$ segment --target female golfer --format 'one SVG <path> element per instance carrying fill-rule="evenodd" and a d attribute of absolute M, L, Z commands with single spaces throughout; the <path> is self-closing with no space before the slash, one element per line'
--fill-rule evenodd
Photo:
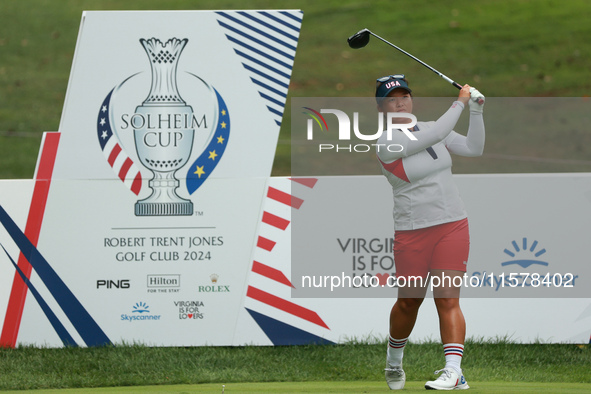
<path fill-rule="evenodd" d="M 410 130 L 415 140 L 399 130 L 393 130 L 390 137 L 384 132 L 377 145 L 377 155 L 384 174 L 392 186 L 394 199 L 394 258 L 397 277 L 407 279 L 406 287 L 399 288 L 398 298 L 391 311 L 387 355 L 386 380 L 390 389 L 403 389 L 405 382 L 405 375 L 402 366 L 404 348 L 414 326 L 420 305 L 423 301 L 429 279 L 439 286 L 433 288 L 434 299 L 439 318 L 441 339 L 446 363 L 444 368 L 436 372 L 441 374 L 437 379 L 426 383 L 426 389 L 469 389 L 461 368 L 465 335 L 465 322 L 459 303 L 461 278 L 466 271 L 469 249 L 469 235 L 467 215 L 451 172 L 452 163 L 450 153 L 465 156 L 481 156 L 484 147 L 485 133 L 483 118 L 484 95 L 468 85 L 464 85 L 457 99 L 437 121 L 419 122 Z M 379 111 L 385 113 L 413 113 L 413 96 L 404 75 L 398 74 L 377 79 L 376 98 Z M 469 103 L 470 113 L 469 127 L 466 137 L 453 131 L 465 105 Z M 394 124 L 411 123 L 411 119 L 402 115 L 398 117 L 390 115 Z"/>

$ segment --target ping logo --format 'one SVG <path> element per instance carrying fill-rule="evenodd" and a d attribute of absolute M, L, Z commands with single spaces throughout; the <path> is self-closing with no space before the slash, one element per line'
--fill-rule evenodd
<path fill-rule="evenodd" d="M 130 281 L 129 279 L 117 280 L 108 280 L 104 279 L 106 280 L 97 280 L 96 285 L 97 289 L 101 288 L 110 289 L 126 289 L 130 288 Z"/>

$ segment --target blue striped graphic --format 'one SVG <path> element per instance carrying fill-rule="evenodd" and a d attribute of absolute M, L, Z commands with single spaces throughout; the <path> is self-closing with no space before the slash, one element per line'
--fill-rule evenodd
<path fill-rule="evenodd" d="M 266 63 L 264 63 L 250 56 L 243 52 L 236 50 L 235 51 L 239 56 L 243 57 L 252 62 L 262 67 L 266 68 L 272 72 L 284 78 L 290 79 L 290 75 L 286 73 L 282 72 L 278 69 L 273 67 L 270 65 Z M 286 66 L 287 68 L 287 65 L 283 65 Z"/>
<path fill-rule="evenodd" d="M 259 19 L 254 17 L 253 15 L 243 11 L 241 11 L 237 13 L 247 18 L 276 32 L 277 33 L 282 35 L 290 39 L 296 43 L 297 45 L 298 38 L 274 26 Z M 295 50 L 295 46 L 293 49 Z"/>
<path fill-rule="evenodd" d="M 291 24 L 286 22 L 280 18 L 276 17 L 268 12 L 264 11 L 259 13 L 260 14 L 282 25 L 299 33 L 299 28 Z M 294 20 L 300 24 L 301 24 L 301 19 L 296 19 Z M 286 16 L 291 16 L 291 14 L 287 14 Z"/>
<path fill-rule="evenodd" d="M 296 15 L 295 13 L 291 13 L 286 11 L 281 11 L 280 14 L 292 19 L 300 24 L 301 24 L 302 20 L 302 18 L 297 16 Z M 299 12 L 299 14 L 302 14 L 302 12 Z"/>
<path fill-rule="evenodd" d="M 294 60 L 294 56 L 290 56 L 289 53 L 285 52 L 281 50 L 277 47 L 272 45 L 265 41 L 258 39 L 242 30 L 237 29 L 228 24 L 225 23 L 218 20 L 218 22 L 220 25 L 245 38 L 249 41 L 251 41 L 260 45 L 285 57 L 290 60 Z"/>
<path fill-rule="evenodd" d="M 219 12 L 219 14 L 236 23 L 244 27 L 263 39 L 267 39 L 273 41 L 281 46 L 282 46 L 295 52 L 296 47 L 290 44 L 279 39 L 275 36 L 267 33 L 257 28 L 253 25 L 246 22 L 233 17 L 229 13 Z M 255 23 L 261 25 L 261 21 L 255 19 Z M 247 37 L 249 37 L 243 31 L 239 33 Z M 258 40 L 255 38 L 254 40 L 260 43 L 263 43 L 262 40 Z M 272 29 L 277 33 L 278 29 Z M 279 53 L 281 51 L 274 49 Z"/>
<path fill-rule="evenodd" d="M 92 317 L 46 260 L 15 223 L 1 205 L 0 207 L 0 222 L 6 230 L 23 255 L 29 262 L 53 297 L 84 341 L 87 346 L 104 346 L 112 343 Z"/>
<path fill-rule="evenodd" d="M 278 89 L 273 88 L 272 86 L 264 83 L 255 78 L 251 78 L 251 79 L 253 82 L 261 87 L 265 88 L 266 90 L 274 93 L 278 95 L 282 95 L 282 92 Z"/>
<path fill-rule="evenodd" d="M 285 105 L 285 104 L 263 93 L 261 93 L 261 97 L 262 97 L 278 105 L 279 106 L 284 107 Z"/>
<path fill-rule="evenodd" d="M 306 345 L 310 344 L 323 345 L 331 345 L 335 343 L 323 338 L 293 326 L 257 312 L 251 309 L 245 308 L 269 339 L 275 346 L 288 345 Z"/>
<path fill-rule="evenodd" d="M 70 335 L 46 302 L 36 288 L 25 275 L 20 268 L 1 243 L 0 245 L 10 260 L 19 275 L 24 282 L 46 316 L 62 342 L 67 347 L 76 347 L 78 346 L 74 339 Z"/>
<path fill-rule="evenodd" d="M 285 88 L 288 88 L 288 85 L 284 83 L 279 80 L 272 77 L 271 75 L 263 73 L 255 68 L 251 67 L 246 64 L 244 64 L 245 69 L 246 69 L 268 80 L 273 83 Z"/>
<path fill-rule="evenodd" d="M 238 40 L 231 36 L 226 35 L 228 39 L 236 44 L 241 46 L 247 49 L 253 53 L 253 54 L 257 54 L 289 70 L 290 74 L 292 69 L 292 65 L 288 63 L 282 61 L 277 58 L 271 56 L 267 53 L 259 50 L 249 45 L 245 42 Z M 235 52 L 239 55 L 241 55 L 235 47 Z M 287 78 L 289 79 L 289 74 Z"/>
<path fill-rule="evenodd" d="M 282 121 L 295 54 L 303 15 L 302 11 L 249 11 L 223 12 L 215 12 L 219 17 L 217 22 L 225 31 L 226 37 L 232 45 L 235 53 L 241 58 L 244 69 L 249 73 L 251 80 L 256 86 L 260 96 L 264 101 L 276 124 L 280 126 Z"/>

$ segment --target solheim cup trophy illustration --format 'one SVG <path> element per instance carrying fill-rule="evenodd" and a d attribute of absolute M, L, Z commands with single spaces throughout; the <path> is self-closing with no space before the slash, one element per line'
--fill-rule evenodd
<path fill-rule="evenodd" d="M 170 216 L 193 215 L 193 203 L 176 195 L 176 190 L 181 183 L 175 177 L 175 172 L 186 164 L 191 154 L 194 136 L 194 130 L 192 126 L 193 110 L 180 96 L 177 86 L 177 67 L 180 55 L 189 39 L 170 38 L 164 45 L 158 38 L 140 39 L 150 61 L 152 77 L 150 93 L 143 103 L 137 107 L 133 123 L 135 144 L 138 156 L 142 164 L 155 174 L 149 182 L 152 193 L 148 198 L 138 201 L 135 205 L 135 216 Z"/>

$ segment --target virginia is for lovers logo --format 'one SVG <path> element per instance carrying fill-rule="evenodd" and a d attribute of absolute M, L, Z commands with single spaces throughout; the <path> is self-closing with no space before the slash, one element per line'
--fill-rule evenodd
<path fill-rule="evenodd" d="M 193 203 L 188 199 L 180 197 L 176 190 L 182 186 L 175 174 L 187 165 L 186 190 L 190 196 L 207 180 L 223 156 L 230 135 L 230 116 L 224 101 L 218 91 L 197 75 L 188 71 L 176 73 L 180 56 L 189 39 L 171 38 L 163 44 L 158 38 L 144 39 L 140 41 L 150 61 L 151 73 L 140 71 L 128 77 L 109 92 L 100 107 L 97 122 L 98 140 L 106 160 L 124 184 L 136 195 L 152 193 L 145 198 L 138 200 L 135 205 L 135 216 L 172 216 L 193 214 Z"/>

